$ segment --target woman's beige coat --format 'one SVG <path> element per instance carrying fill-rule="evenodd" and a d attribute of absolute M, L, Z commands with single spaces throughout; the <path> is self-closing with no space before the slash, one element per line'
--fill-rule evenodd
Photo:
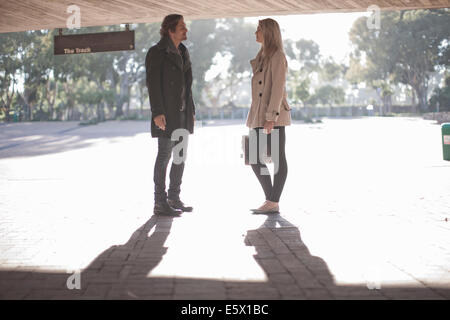
<path fill-rule="evenodd" d="M 250 128 L 263 127 L 266 121 L 275 121 L 275 126 L 286 126 L 291 124 L 290 108 L 286 99 L 286 91 L 285 87 L 287 71 L 287 62 L 283 51 L 280 50 L 275 52 L 266 65 L 262 64 L 261 54 L 258 54 L 255 59 L 250 61 L 253 70 L 252 85 L 252 102 L 246 125 Z"/>

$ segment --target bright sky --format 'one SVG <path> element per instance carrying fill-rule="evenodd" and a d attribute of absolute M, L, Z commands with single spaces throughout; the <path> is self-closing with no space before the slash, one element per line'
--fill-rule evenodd
<path fill-rule="evenodd" d="M 282 33 L 283 39 L 291 39 L 295 41 L 302 39 L 313 40 L 320 46 L 320 54 L 324 57 L 332 56 L 336 62 L 340 63 L 345 61 L 351 50 L 349 36 L 348 34 L 354 22 L 361 16 L 369 16 L 372 12 L 356 12 L 354 13 L 337 13 L 317 14 L 297 15 L 269 16 L 279 22 Z M 205 80 L 210 81 L 213 77 L 227 69 L 229 61 L 219 55 L 214 58 L 216 63 L 205 75 Z M 255 23 L 255 30 L 259 20 L 269 17 L 268 16 L 254 17 L 245 18 L 245 22 Z"/>
<path fill-rule="evenodd" d="M 320 47 L 320 52 L 322 56 L 332 56 L 336 62 L 342 62 L 343 60 L 350 51 L 350 42 L 348 34 L 355 20 L 362 16 L 369 16 L 372 12 L 356 12 L 354 13 L 338 13 L 316 14 L 301 15 L 279 16 L 269 16 L 278 22 L 282 31 L 283 40 L 289 38 L 296 41 L 302 38 L 315 41 Z M 245 21 L 257 23 L 261 19 L 268 17 L 253 17 L 251 18 L 246 18 Z"/>

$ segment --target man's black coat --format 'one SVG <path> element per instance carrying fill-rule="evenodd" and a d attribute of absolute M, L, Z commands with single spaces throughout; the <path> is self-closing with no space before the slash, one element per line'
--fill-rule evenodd
<path fill-rule="evenodd" d="M 176 129 L 185 127 L 180 121 L 180 109 L 182 105 L 182 93 L 183 85 L 185 88 L 185 98 L 187 130 L 193 134 L 195 108 L 192 96 L 192 73 L 191 64 L 187 48 L 181 42 L 179 48 L 184 58 L 184 65 L 181 57 L 177 52 L 175 46 L 169 37 L 162 37 L 160 41 L 154 46 L 150 48 L 146 56 L 145 64 L 146 68 L 146 82 L 149 94 L 152 115 L 151 126 L 151 133 L 152 137 L 171 137 L 172 132 Z M 166 130 L 163 131 L 156 126 L 153 120 L 155 117 L 164 113 L 166 120 Z"/>

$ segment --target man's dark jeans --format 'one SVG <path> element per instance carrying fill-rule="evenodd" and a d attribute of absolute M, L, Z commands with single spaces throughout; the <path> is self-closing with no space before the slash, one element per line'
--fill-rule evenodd
<path fill-rule="evenodd" d="M 180 138 L 180 141 L 172 141 L 170 138 L 160 137 L 158 139 L 158 152 L 155 163 L 154 170 L 155 196 L 155 203 L 165 202 L 168 198 L 174 200 L 179 200 L 180 190 L 184 168 L 184 161 L 180 164 L 176 164 L 172 162 L 169 178 L 170 178 L 170 182 L 168 194 L 166 192 L 166 183 L 165 185 L 167 168 L 173 152 L 173 148 L 184 138 Z M 183 150 L 179 152 L 182 157 Z M 183 137 L 187 139 L 187 136 Z M 186 151 L 185 147 L 184 151 Z M 187 140 L 186 145 L 187 147 Z"/>

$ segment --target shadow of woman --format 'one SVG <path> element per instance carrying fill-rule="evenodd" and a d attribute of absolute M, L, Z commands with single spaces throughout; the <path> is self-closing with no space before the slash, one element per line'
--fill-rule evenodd
<path fill-rule="evenodd" d="M 161 261 L 167 250 L 164 244 L 168 237 L 172 226 L 173 218 L 153 215 L 150 219 L 134 232 L 125 244 L 112 246 L 99 255 L 81 274 L 81 282 L 83 289 L 83 297 L 92 298 L 130 299 L 161 298 L 167 298 L 173 293 L 173 279 L 169 278 L 149 278 L 148 275 Z"/>
<path fill-rule="evenodd" d="M 333 298 L 332 291 L 336 286 L 333 276 L 324 260 L 319 257 L 311 255 L 310 251 L 303 242 L 298 228 L 279 214 L 271 214 L 257 230 L 249 230 L 245 239 L 246 244 L 255 247 L 256 253 L 254 257 L 257 262 L 265 272 L 268 278 L 268 284 L 278 290 L 279 294 L 282 299 L 316 299 L 320 298 L 329 299 Z"/>

